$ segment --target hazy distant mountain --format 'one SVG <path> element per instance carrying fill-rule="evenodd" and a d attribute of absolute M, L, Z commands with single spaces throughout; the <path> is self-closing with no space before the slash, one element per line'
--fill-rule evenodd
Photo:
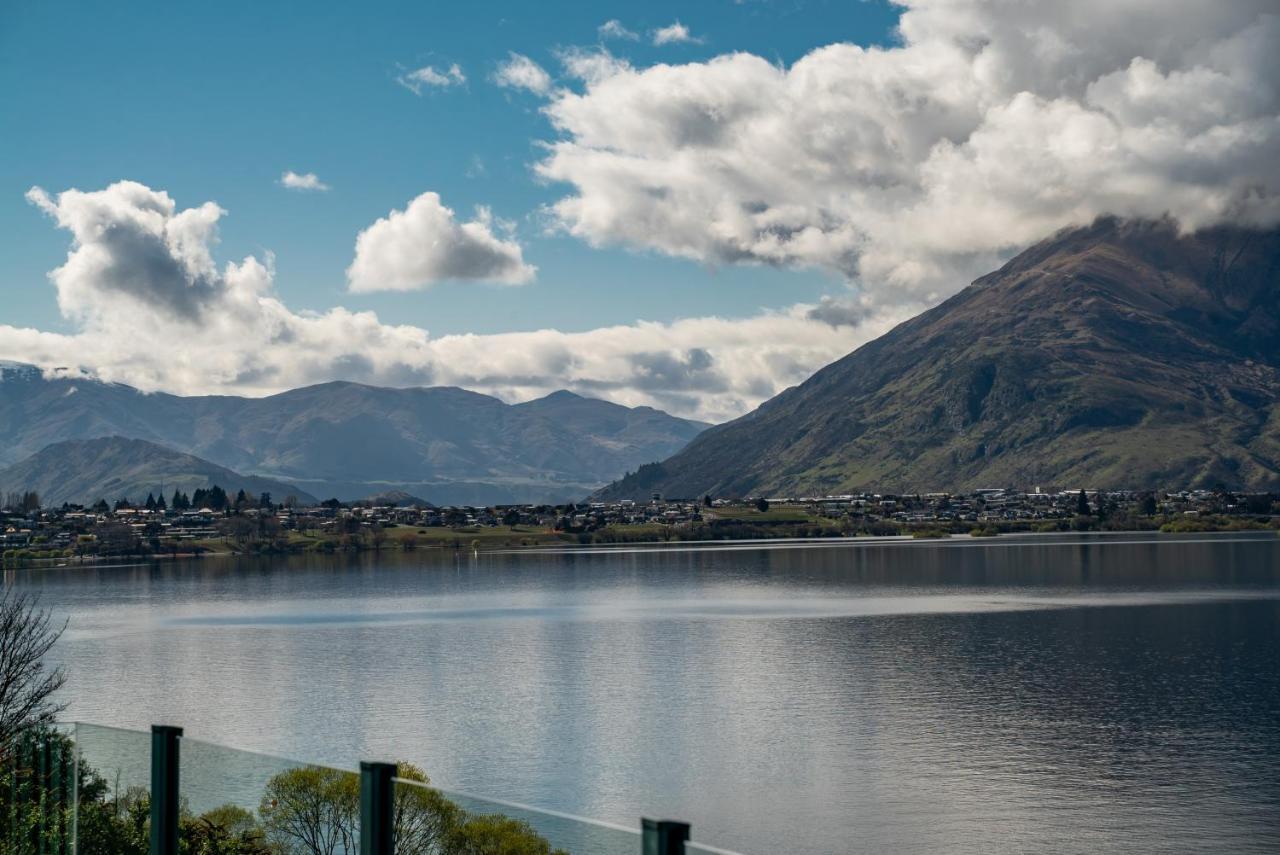
<path fill-rule="evenodd" d="M 1047 238 L 945 302 L 898 327 L 733 422 L 708 430 L 679 454 L 603 490 L 601 496 L 736 494 L 829 494 L 865 489 L 912 492 L 1012 485 L 1121 488 L 1226 486 L 1259 489 L 1280 489 L 1280 233 L 1222 229 L 1180 236 L 1170 223 L 1106 221 Z"/>
<path fill-rule="evenodd" d="M 577 499 L 643 462 L 675 453 L 706 426 L 674 417 L 649 408 L 629 408 L 564 392 L 514 406 L 489 396 L 451 387 L 392 389 L 342 382 L 326 383 L 259 399 L 228 396 L 185 397 L 142 393 L 128 386 L 67 378 L 47 379 L 29 366 L 0 366 L 0 464 L 16 462 L 55 441 L 110 436 L 139 438 L 185 451 L 240 472 L 295 481 L 315 495 L 354 499 L 389 490 L 402 490 L 440 504 Z"/>
<path fill-rule="evenodd" d="M 45 505 L 59 505 L 65 502 L 87 504 L 103 499 L 112 502 L 123 497 L 139 504 L 151 493 L 170 499 L 176 488 L 188 493 L 218 484 L 233 496 L 241 489 L 255 498 L 266 492 L 278 503 L 292 495 L 304 502 L 314 502 L 314 498 L 294 485 L 271 479 L 243 475 L 196 457 L 146 441 L 116 437 L 57 442 L 21 462 L 0 471 L 0 489 L 6 492 L 36 490 Z"/>
<path fill-rule="evenodd" d="M 377 507 L 431 507 L 433 504 L 401 490 L 390 490 L 365 497 L 358 501 Z"/>

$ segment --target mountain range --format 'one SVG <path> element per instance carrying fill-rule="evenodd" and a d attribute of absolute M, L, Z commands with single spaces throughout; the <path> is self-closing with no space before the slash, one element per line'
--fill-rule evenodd
<path fill-rule="evenodd" d="M 325 383 L 262 398 L 147 394 L 128 386 L 69 376 L 49 376 L 30 366 L 0 365 L 0 466 L 17 463 L 61 441 L 117 437 L 142 440 L 234 472 L 292 485 L 292 492 L 352 500 L 393 490 L 419 496 L 438 504 L 539 502 L 578 499 L 640 463 L 673 454 L 707 426 L 646 407 L 631 408 L 562 391 L 537 400 L 512 405 L 490 396 L 452 387 L 384 388 L 346 382 Z M 92 484 L 71 485 L 80 494 Z M 24 486 L 5 482 L 6 490 Z"/>
<path fill-rule="evenodd" d="M 272 479 L 243 475 L 199 458 L 146 441 L 113 436 L 87 440 L 68 440 L 51 445 L 21 462 L 0 471 L 0 486 L 17 491 L 36 490 L 45 506 L 61 505 L 65 502 L 88 505 L 101 499 L 111 502 L 124 497 L 140 504 L 151 493 L 168 501 L 175 489 L 191 494 L 198 489 L 221 485 L 233 498 L 241 489 L 255 498 L 268 492 L 277 503 L 292 495 L 304 504 L 315 503 L 315 497 L 290 484 Z"/>
<path fill-rule="evenodd" d="M 1001 487 L 1176 489 L 1222 485 L 1236 489 L 1280 490 L 1280 232 L 1221 227 L 1186 235 L 1169 221 L 1127 221 L 1106 217 L 1087 227 L 1062 231 L 1023 252 L 946 301 L 897 327 L 732 422 L 708 429 L 675 456 L 642 468 L 596 494 L 601 498 L 720 495 L 826 495 L 870 490 L 895 493 Z"/>

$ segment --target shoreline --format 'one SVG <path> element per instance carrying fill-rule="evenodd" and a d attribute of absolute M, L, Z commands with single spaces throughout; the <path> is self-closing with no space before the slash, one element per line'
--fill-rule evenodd
<path fill-rule="evenodd" d="M 956 547 L 1076 544 L 1107 541 L 1115 545 L 1128 545 L 1120 539 L 1142 536 L 1127 543 L 1134 545 L 1210 542 L 1234 536 L 1242 540 L 1268 541 L 1280 537 L 1280 530 L 1263 527 L 1170 532 L 1152 528 L 1097 531 L 1012 531 L 995 534 L 879 535 L 698 539 L 587 543 L 545 541 L 520 546 L 456 547 L 438 542 L 406 549 L 399 546 L 376 548 L 365 546 L 329 550 L 299 549 L 237 551 L 233 549 L 175 553 L 146 553 L 102 556 L 86 555 L 67 558 L 31 558 L 3 564 L 2 570 L 42 570 L 90 567 L 102 569 L 142 566 L 165 562 L 204 560 L 251 559 L 378 554 L 405 555 L 420 552 L 436 555 L 451 553 L 476 555 L 575 554 L 620 554 L 656 551 L 686 552 L 765 549 L 888 546 Z"/>

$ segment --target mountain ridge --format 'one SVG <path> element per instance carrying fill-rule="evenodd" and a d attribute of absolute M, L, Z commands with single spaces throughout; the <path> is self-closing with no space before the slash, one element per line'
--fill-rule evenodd
<path fill-rule="evenodd" d="M 826 494 L 858 491 L 909 492 L 1000 486 L 1137 488 L 1213 486 L 1265 489 L 1280 487 L 1280 231 L 1221 228 L 1183 235 L 1173 223 L 1103 218 L 1084 228 L 1064 230 L 1033 246 L 939 305 L 903 323 L 734 421 L 708 429 L 681 452 L 597 492 L 599 498 L 645 497 L 652 491 L 691 497 L 703 494 Z"/>
<path fill-rule="evenodd" d="M 513 405 L 491 396 L 455 387 L 388 388 L 337 380 L 254 399 L 223 395 L 183 397 L 78 377 L 47 377 L 31 366 L 0 373 L 0 465 L 16 463 L 55 441 L 113 436 L 141 439 L 185 452 L 238 472 L 295 483 L 310 493 L 352 499 L 397 489 L 443 504 L 576 500 L 646 459 L 675 452 L 706 426 L 650 409 L 632 408 L 579 396 L 553 396 Z"/>
<path fill-rule="evenodd" d="M 47 506 L 69 503 L 87 505 L 101 499 L 111 502 L 122 498 L 140 504 L 149 493 L 168 500 L 175 489 L 188 493 L 218 485 L 234 496 L 241 489 L 256 498 L 263 493 L 270 493 L 278 503 L 293 495 L 302 503 L 314 503 L 317 499 L 294 485 L 272 479 L 243 475 L 210 462 L 145 440 L 112 436 L 83 440 L 67 440 L 51 444 L 33 455 L 0 471 L 0 484 L 8 491 L 36 491 Z"/>

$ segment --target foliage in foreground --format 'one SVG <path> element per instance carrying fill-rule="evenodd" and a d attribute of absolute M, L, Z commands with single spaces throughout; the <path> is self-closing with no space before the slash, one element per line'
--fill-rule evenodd
<path fill-rule="evenodd" d="M 278 773 L 268 781 L 256 813 L 230 803 L 196 815 L 184 804 L 180 807 L 179 842 L 182 855 L 342 855 L 359 850 L 359 777 L 352 773 L 317 767 L 302 767 Z M 403 762 L 396 773 L 403 782 L 396 787 L 394 820 L 395 852 L 404 855 L 561 855 L 528 824 L 503 815 L 471 815 L 432 787 L 421 769 Z M 38 783 L 30 763 L 22 762 L 20 752 L 9 752 L 0 771 L 0 808 L 6 820 L 0 851 L 17 855 L 63 852 L 72 822 L 68 785 L 60 800 L 53 798 L 53 784 Z M 114 791 L 102 776 L 82 765 L 79 778 L 79 851 L 85 855 L 148 855 L 150 839 L 150 795 L 143 786 Z M 49 730 L 25 736 L 48 745 L 55 755 L 69 757 L 73 746 L 67 736 Z"/>

